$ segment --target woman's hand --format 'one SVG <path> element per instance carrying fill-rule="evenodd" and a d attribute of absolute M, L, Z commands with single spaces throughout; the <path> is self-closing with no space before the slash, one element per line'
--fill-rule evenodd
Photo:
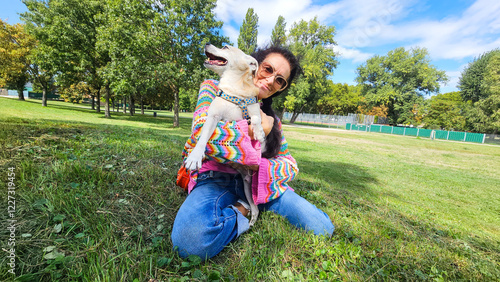
<path fill-rule="evenodd" d="M 261 122 L 265 135 L 267 136 L 270 132 L 271 131 L 274 124 L 274 118 L 271 116 L 266 115 L 261 109 Z M 248 127 L 248 133 L 252 140 L 255 140 L 253 132 L 253 128 L 251 124 Z"/>

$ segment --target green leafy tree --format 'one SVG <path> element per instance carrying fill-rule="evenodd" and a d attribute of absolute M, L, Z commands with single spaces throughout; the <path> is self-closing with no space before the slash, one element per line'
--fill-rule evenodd
<path fill-rule="evenodd" d="M 357 68 L 357 76 L 356 81 L 363 86 L 362 95 L 366 97 L 366 101 L 372 106 L 378 106 L 383 105 L 387 106 L 389 121 L 392 124 L 403 123 L 408 123 L 410 112 L 418 98 L 426 94 L 437 93 L 439 92 L 440 83 L 447 81 L 447 77 L 444 71 L 439 70 L 430 63 L 428 52 L 425 48 L 414 48 L 408 51 L 401 47 L 391 51 L 385 56 L 381 56 L 377 55 L 367 60 L 367 62 Z"/>
<path fill-rule="evenodd" d="M 338 63 L 335 53 L 331 47 L 336 44 L 334 38 L 335 28 L 332 26 L 326 26 L 321 24 L 316 17 L 308 22 L 303 20 L 292 25 L 288 39 L 289 46 L 299 60 L 303 71 L 303 76 L 298 83 L 292 85 L 287 96 L 286 106 L 287 110 L 294 112 L 290 121 L 292 123 L 297 119 L 298 115 L 308 109 L 315 110 L 317 101 L 328 92 L 328 81 Z"/>
<path fill-rule="evenodd" d="M 495 52 L 490 58 L 484 71 L 483 80 L 481 84 L 481 91 L 486 98 L 478 100 L 469 112 L 468 119 L 469 128 L 477 132 L 497 134 L 500 130 L 500 52 Z"/>
<path fill-rule="evenodd" d="M 449 92 L 451 93 L 440 94 L 432 96 L 428 101 L 427 112 L 423 119 L 425 129 L 426 128 L 432 129 L 453 130 L 457 131 L 460 130 L 464 130 L 465 126 L 465 118 L 463 114 L 463 110 L 465 105 L 462 99 L 460 92 Z"/>
<path fill-rule="evenodd" d="M 58 73 L 57 77 L 59 85 L 70 85 L 83 80 L 97 90 L 97 106 L 96 111 L 100 113 L 100 92 L 103 85 L 103 79 L 99 71 L 109 60 L 108 54 L 97 49 L 98 28 L 103 24 L 101 15 L 104 11 L 104 2 L 97 0 L 53 0 L 49 1 L 33 0 L 23 0 L 29 11 L 20 15 L 25 22 L 29 31 L 44 47 L 40 51 L 45 59 L 45 65 L 49 72 Z"/>
<path fill-rule="evenodd" d="M 256 51 L 257 46 L 258 24 L 258 15 L 254 13 L 254 9 L 250 7 L 247 11 L 245 18 L 240 28 L 240 31 L 238 39 L 238 48 L 242 50 L 245 54 L 251 54 Z"/>
<path fill-rule="evenodd" d="M 280 15 L 272 31 L 271 41 L 271 45 L 274 46 L 281 46 L 285 45 L 287 39 L 286 32 L 286 24 L 285 19 L 284 17 Z"/>
<path fill-rule="evenodd" d="M 500 72 L 500 49 L 495 49 L 483 54 L 470 63 L 462 73 L 459 84 L 461 94 L 464 100 L 470 102 L 466 108 L 466 128 L 472 131 L 484 133 L 497 133 L 500 129 Z"/>
<path fill-rule="evenodd" d="M 159 95 L 173 95 L 174 122 L 174 127 L 179 127 L 179 93 L 182 88 L 193 88 L 199 85 L 205 59 L 203 49 L 205 42 L 210 42 L 215 45 L 220 45 L 224 42 L 228 42 L 228 39 L 218 34 L 223 22 L 216 21 L 213 11 L 216 5 L 216 1 L 187 0 L 175 1 L 158 0 L 151 4 L 156 13 L 147 39 L 147 56 L 154 71 L 157 90 Z"/>
<path fill-rule="evenodd" d="M 344 84 L 338 83 L 334 84 L 331 80 L 328 83 L 329 92 L 325 96 L 321 97 L 317 103 L 318 108 L 321 113 L 333 115 L 345 115 L 356 112 L 361 99 L 360 92 L 360 87 L 354 86 L 350 86 L 344 82 Z"/>
<path fill-rule="evenodd" d="M 147 40 L 151 24 L 155 16 L 155 12 L 147 2 L 138 0 L 107 0 L 105 7 L 105 12 L 101 14 L 103 25 L 99 26 L 97 46 L 101 52 L 109 54 L 110 60 L 99 70 L 105 87 L 106 99 L 106 116 L 108 117 L 110 112 L 109 107 L 112 91 L 115 95 L 112 97 L 119 99 L 127 98 L 130 104 L 129 111 L 130 115 L 134 115 L 135 111 L 135 102 L 138 98 L 141 103 L 141 113 L 144 114 L 144 95 L 148 92 L 147 90 L 154 81 L 150 78 L 154 77 L 153 66 L 152 68 L 151 61 L 148 57 Z"/>
<path fill-rule="evenodd" d="M 486 70 L 491 59 L 493 56 L 500 54 L 500 49 L 496 49 L 481 55 L 472 62 L 469 63 L 462 73 L 459 82 L 458 87 L 461 91 L 462 96 L 464 101 L 472 101 L 473 103 L 477 102 L 482 99 L 488 97 L 489 92 L 485 91 L 485 87 L 484 82 Z"/>
<path fill-rule="evenodd" d="M 31 64 L 29 55 L 35 44 L 34 38 L 25 32 L 23 25 L 19 24 L 14 25 L 10 25 L 0 19 L 0 87 L 6 87 L 10 89 L 17 89 L 19 100 L 24 100 L 24 96 L 23 92 L 26 84 L 29 80 L 29 68 Z"/>

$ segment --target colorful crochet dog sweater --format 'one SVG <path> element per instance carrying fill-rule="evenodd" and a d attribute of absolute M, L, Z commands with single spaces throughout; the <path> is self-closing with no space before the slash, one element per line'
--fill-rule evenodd
<path fill-rule="evenodd" d="M 257 140 L 252 140 L 248 134 L 248 124 L 246 120 L 228 122 L 224 121 L 220 121 L 207 144 L 205 153 L 206 157 L 199 172 L 214 170 L 232 173 L 237 172 L 228 165 L 223 165 L 231 162 L 235 162 L 244 165 L 259 165 L 258 171 L 253 174 L 252 185 L 253 196 L 255 204 L 260 204 L 268 202 L 277 198 L 283 194 L 286 189 L 291 189 L 287 183 L 295 178 L 298 172 L 297 164 L 294 158 L 290 154 L 288 150 L 288 145 L 282 133 L 281 149 L 277 156 L 271 159 L 261 158 L 260 144 Z M 214 80 L 207 80 L 202 83 L 200 88 L 197 106 L 194 113 L 192 128 L 192 134 L 186 143 L 182 155 L 183 153 L 184 160 L 195 146 L 206 118 L 208 109 L 213 99 L 215 99 L 218 90 L 218 81 Z M 196 184 L 197 173 L 192 172 L 191 175 L 191 180 L 188 187 L 190 192 Z M 278 123 L 281 131 L 281 122 Z"/>

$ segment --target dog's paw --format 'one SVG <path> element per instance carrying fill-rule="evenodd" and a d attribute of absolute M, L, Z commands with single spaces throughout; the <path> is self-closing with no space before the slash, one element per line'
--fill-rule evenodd
<path fill-rule="evenodd" d="M 201 153 L 196 152 L 193 150 L 186 160 L 185 163 L 186 170 L 187 169 L 193 171 L 200 169 L 202 165 L 202 162 L 204 155 L 203 153 L 199 154 Z"/>
<path fill-rule="evenodd" d="M 259 129 L 261 130 L 256 130 L 254 131 L 256 136 L 255 137 L 256 140 L 258 140 L 261 146 L 261 151 L 264 152 L 266 147 L 265 138 L 266 138 L 265 133 L 263 129 Z"/>

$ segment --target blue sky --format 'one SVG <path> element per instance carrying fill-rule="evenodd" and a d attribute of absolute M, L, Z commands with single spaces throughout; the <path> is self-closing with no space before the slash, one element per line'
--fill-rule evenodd
<path fill-rule="evenodd" d="M 259 18 L 259 30 L 258 45 L 269 43 L 271 32 L 280 14 L 286 19 L 288 29 L 294 22 L 302 19 L 309 20 L 316 16 L 325 25 L 332 25 L 336 27 L 335 39 L 338 45 L 333 47 L 339 54 L 339 64 L 332 79 L 336 82 L 355 84 L 356 68 L 373 55 L 385 55 L 389 51 L 398 47 L 424 47 L 429 51 L 432 64 L 441 70 L 445 70 L 451 81 L 441 87 L 441 93 L 456 91 L 459 77 L 464 67 L 476 57 L 483 53 L 500 47 L 500 0 L 482 0 L 428 1 L 406 0 L 399 1 L 389 0 L 343 0 L 337 1 L 313 0 L 251 0 L 247 1 L 227 0 L 219 0 L 215 11 L 218 18 L 224 22 L 223 33 L 236 44 L 240 26 L 249 7 L 253 7 Z M 0 0 L 1 5 L 0 18 L 11 24 L 19 23 L 19 14 L 27 10 L 20 0 Z"/>

